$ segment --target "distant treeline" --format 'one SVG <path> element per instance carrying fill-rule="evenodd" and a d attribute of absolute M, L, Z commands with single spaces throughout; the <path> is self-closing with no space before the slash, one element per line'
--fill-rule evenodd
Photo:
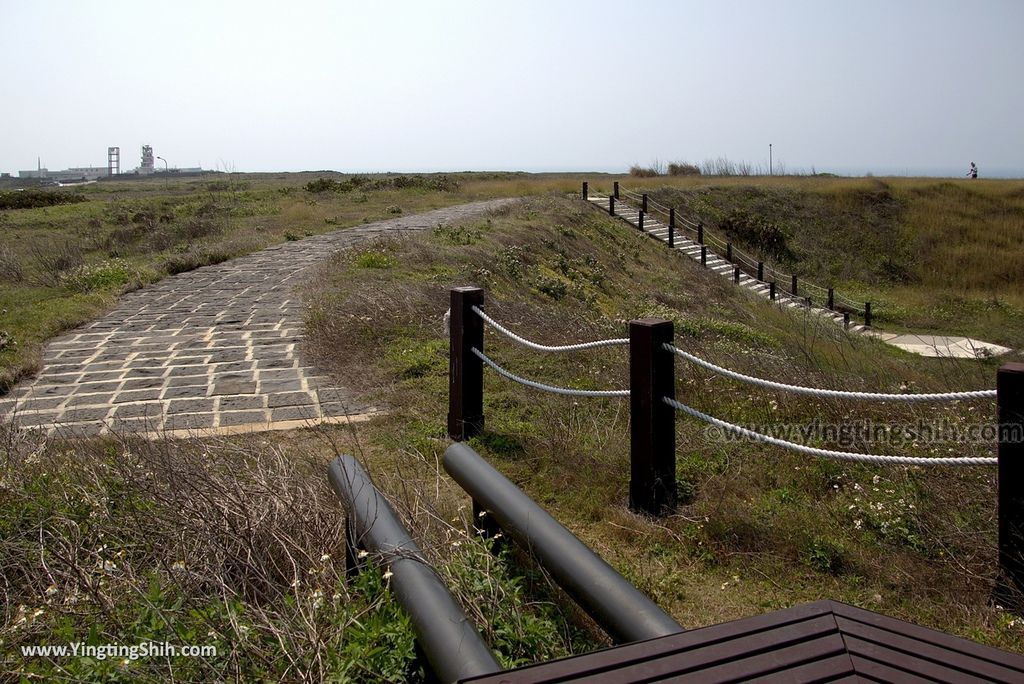
<path fill-rule="evenodd" d="M 36 208 L 66 204 L 72 204 L 87 201 L 85 196 L 77 193 L 34 190 L 26 190 L 22 191 L 0 192 L 0 210 Z"/>

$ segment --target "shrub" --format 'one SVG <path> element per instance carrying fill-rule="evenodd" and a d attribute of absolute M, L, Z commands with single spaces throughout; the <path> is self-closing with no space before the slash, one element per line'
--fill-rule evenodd
<path fill-rule="evenodd" d="M 196 250 L 165 256 L 163 260 L 162 267 L 167 274 L 172 275 L 193 270 L 204 266 L 216 264 L 230 259 L 232 255 L 220 250 Z"/>
<path fill-rule="evenodd" d="M 0 193 L 0 210 L 38 208 L 66 204 L 85 202 L 87 199 L 83 194 L 55 191 L 26 190 Z"/>
<path fill-rule="evenodd" d="M 673 162 L 668 165 L 668 175 L 673 176 L 696 176 L 701 175 L 701 171 L 699 167 L 693 164 L 682 162 Z"/>
<path fill-rule="evenodd" d="M 6 245 L 0 245 L 0 279 L 7 280 L 13 282 L 22 282 L 24 279 L 24 270 L 22 265 L 16 254 Z"/>
<path fill-rule="evenodd" d="M 61 277 L 66 273 L 82 265 L 83 261 L 82 250 L 80 245 L 65 239 L 46 242 L 38 241 L 31 242 L 28 248 L 30 260 L 34 266 L 34 271 L 30 280 L 33 284 L 45 287 L 53 287 L 59 285 Z"/>
<path fill-rule="evenodd" d="M 652 177 L 656 177 L 660 175 L 657 169 L 649 167 L 641 167 L 637 165 L 630 166 L 629 174 L 630 176 L 643 178 Z"/>
<path fill-rule="evenodd" d="M 779 225 L 761 216 L 755 215 L 743 210 L 731 210 L 720 223 L 720 228 L 730 236 L 755 247 L 765 254 L 780 260 L 792 260 L 795 256 L 788 244 L 788 235 L 785 229 Z"/>
<path fill-rule="evenodd" d="M 106 289 L 119 289 L 133 282 L 140 282 L 139 272 L 121 259 L 112 259 L 97 264 L 80 266 L 72 271 L 62 274 L 59 282 L 70 289 L 81 292 L 87 292 Z"/>

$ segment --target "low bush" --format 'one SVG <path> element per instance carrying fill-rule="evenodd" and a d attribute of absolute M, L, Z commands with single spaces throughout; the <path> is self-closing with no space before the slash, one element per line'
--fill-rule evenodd
<path fill-rule="evenodd" d="M 69 239 L 57 239 L 44 242 L 40 240 L 31 242 L 28 248 L 29 260 L 33 267 L 29 275 L 28 279 L 32 284 L 44 287 L 54 287 L 59 285 L 62 277 L 68 272 L 77 268 L 83 264 L 83 258 L 81 245 Z"/>
<path fill-rule="evenodd" d="M 673 162 L 668 165 L 668 175 L 673 176 L 697 176 L 701 175 L 701 169 L 696 165 L 684 162 Z"/>
<path fill-rule="evenodd" d="M 88 199 L 83 194 L 57 191 L 26 190 L 0 193 L 0 210 L 21 209 L 28 209 L 84 202 Z"/>
<path fill-rule="evenodd" d="M 632 165 L 629 170 L 629 175 L 633 177 L 645 178 L 654 177 L 661 175 L 657 169 L 650 167 L 643 167 L 636 165 Z"/>

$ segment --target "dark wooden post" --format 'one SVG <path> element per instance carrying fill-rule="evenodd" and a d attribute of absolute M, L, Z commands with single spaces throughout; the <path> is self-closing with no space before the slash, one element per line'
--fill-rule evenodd
<path fill-rule="evenodd" d="M 847 312 L 844 312 L 843 316 L 844 324 L 844 330 L 848 330 L 850 326 L 850 314 L 847 310 Z"/>
<path fill-rule="evenodd" d="M 483 405 L 483 362 L 470 350 L 475 347 L 482 353 L 484 349 L 484 327 L 482 319 L 472 311 L 473 305 L 483 309 L 484 295 L 483 289 L 472 287 L 461 287 L 450 290 L 450 345 L 448 430 L 450 438 L 459 441 L 468 439 L 482 432 L 484 424 Z"/>
<path fill-rule="evenodd" d="M 1024 363 L 1006 363 L 997 372 L 998 468 L 998 547 L 999 571 L 994 598 L 1002 605 L 1018 613 L 1024 605 L 1024 402 Z"/>
<path fill-rule="evenodd" d="M 641 196 L 642 204 L 641 208 L 643 212 L 648 212 L 648 196 L 645 192 Z"/>
<path fill-rule="evenodd" d="M 641 232 L 645 231 L 644 230 L 644 224 L 645 210 L 640 210 L 638 217 L 638 227 Z"/>
<path fill-rule="evenodd" d="M 615 199 L 616 199 L 614 195 L 609 195 L 609 214 L 613 217 L 615 214 Z"/>
<path fill-rule="evenodd" d="M 663 398 L 675 399 L 674 354 L 664 349 L 663 344 L 673 343 L 673 322 L 657 319 L 643 319 L 630 322 L 630 355 L 631 471 L 629 505 L 632 510 L 657 516 L 666 515 L 674 509 L 676 503 L 675 410 L 664 402 Z"/>
<path fill-rule="evenodd" d="M 698 223 L 697 230 L 698 244 L 704 244 L 704 228 L 702 223 Z"/>
<path fill-rule="evenodd" d="M 834 309 L 834 290 L 833 286 L 828 288 L 827 303 L 827 307 L 830 311 Z"/>
<path fill-rule="evenodd" d="M 759 261 L 757 269 L 757 281 L 764 281 L 764 263 Z"/>
<path fill-rule="evenodd" d="M 732 243 L 728 241 L 727 246 L 727 261 L 732 264 L 733 258 L 733 252 Z"/>
<path fill-rule="evenodd" d="M 706 245 L 701 244 L 701 265 L 706 268 L 707 265 L 707 250 Z"/>
<path fill-rule="evenodd" d="M 792 274 L 791 290 L 791 294 L 796 297 L 798 293 L 798 279 L 796 274 Z"/>
<path fill-rule="evenodd" d="M 588 200 L 588 182 L 583 180 L 582 185 L 582 198 L 584 201 Z"/>
<path fill-rule="evenodd" d="M 777 282 L 773 281 L 769 283 L 769 294 L 770 300 L 776 300 L 776 283 Z"/>
<path fill-rule="evenodd" d="M 865 327 L 871 327 L 872 317 L 872 311 L 870 302 L 866 302 L 864 315 L 865 319 Z"/>
<path fill-rule="evenodd" d="M 620 198 L 619 189 L 619 182 L 614 180 L 613 185 L 613 195 L 615 199 L 619 199 Z"/>
<path fill-rule="evenodd" d="M 740 266 L 736 265 L 734 268 L 734 282 L 735 284 L 739 284 L 741 271 Z"/>
<path fill-rule="evenodd" d="M 669 248 L 674 248 L 675 217 L 675 209 L 670 207 L 669 212 L 668 240 Z"/>

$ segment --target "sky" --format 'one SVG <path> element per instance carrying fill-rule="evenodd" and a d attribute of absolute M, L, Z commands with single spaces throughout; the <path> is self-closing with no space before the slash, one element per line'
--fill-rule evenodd
<path fill-rule="evenodd" d="M 461 170 L 622 171 L 630 166 L 725 157 L 767 169 L 770 148 L 775 171 L 963 175 L 974 160 L 985 175 L 1024 176 L 1024 0 L 945 0 L 599 1 L 255 1 L 93 2 L 0 0 L 0 172 L 45 167 L 105 166 L 107 146 L 121 146 L 122 171 L 138 167 L 140 146 L 147 143 L 172 166 L 237 171 L 457 171 Z"/>

